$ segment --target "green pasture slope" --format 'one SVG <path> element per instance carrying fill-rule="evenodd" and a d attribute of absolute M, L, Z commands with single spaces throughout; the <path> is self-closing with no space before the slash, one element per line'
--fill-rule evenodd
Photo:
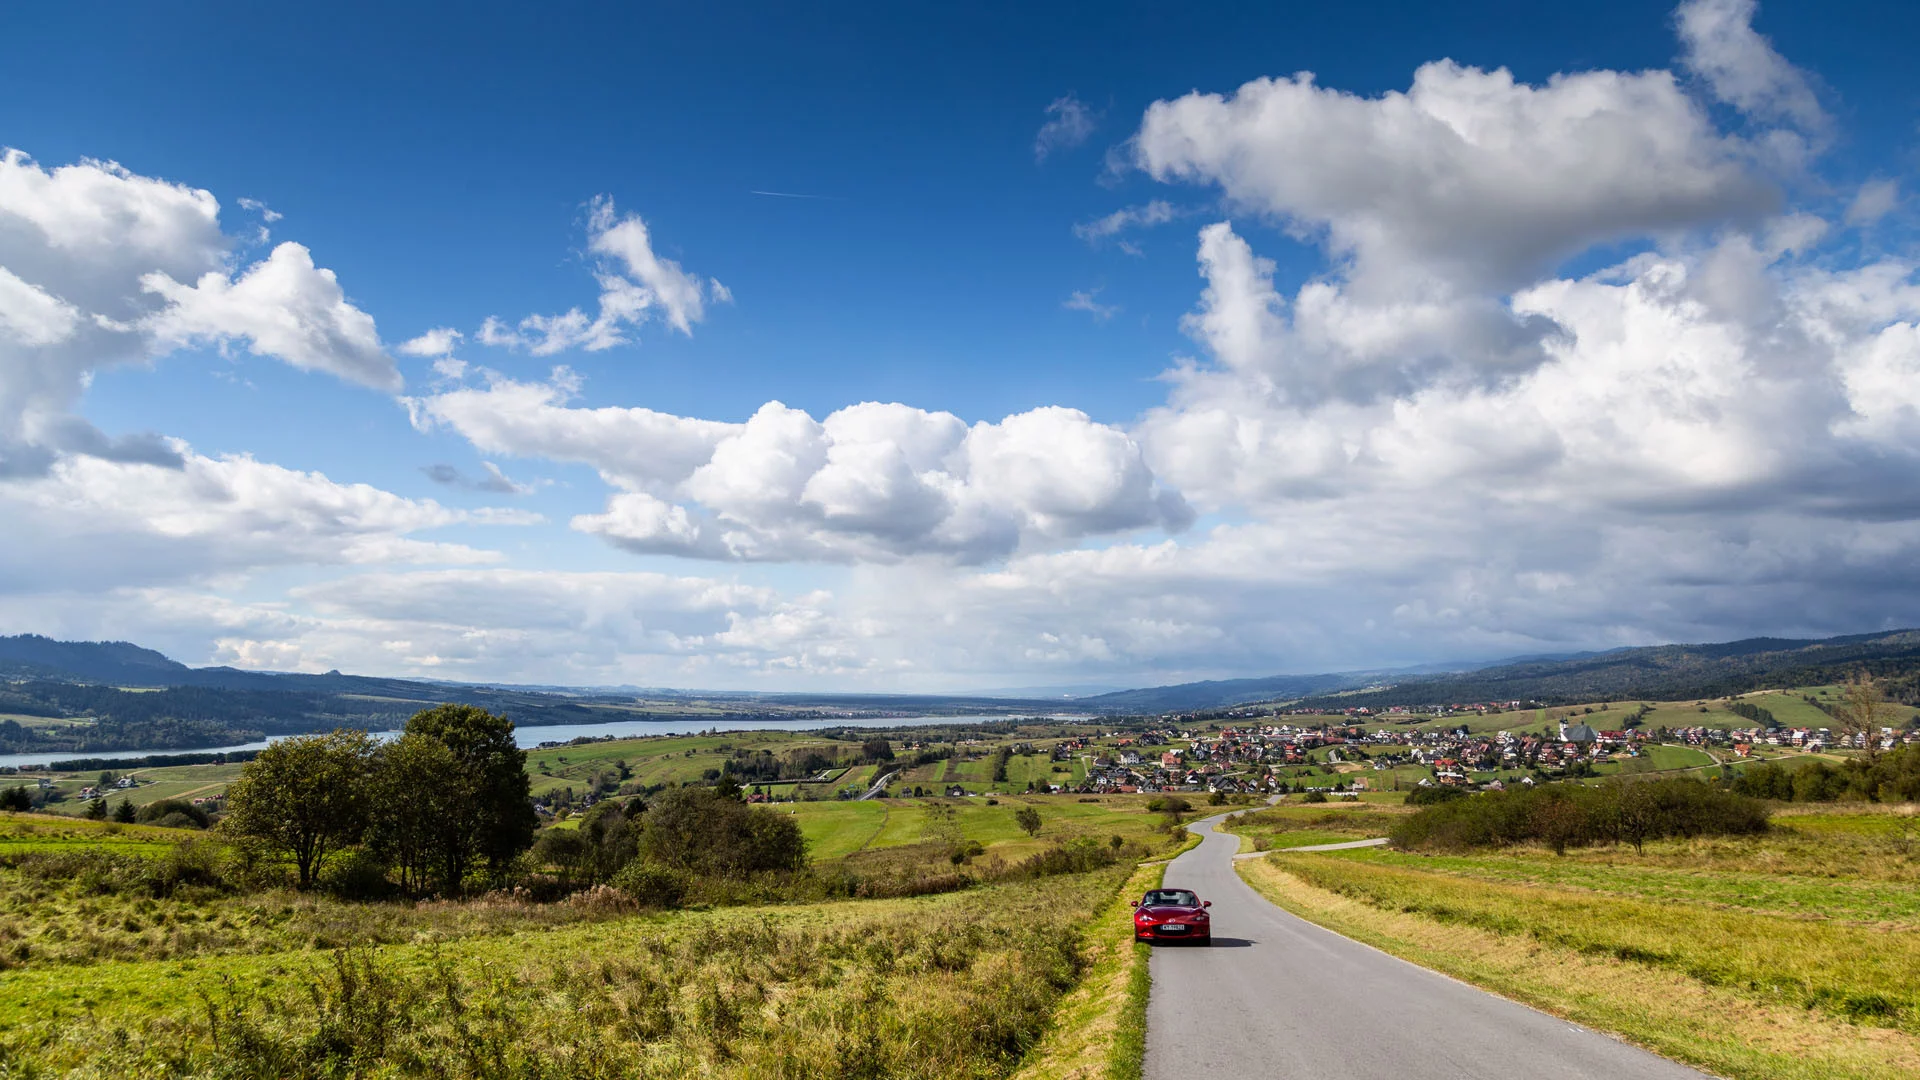
<path fill-rule="evenodd" d="M 0 813 L 0 859 L 29 855 L 81 851 L 105 851 L 113 853 L 152 856 L 168 852 L 175 844 L 202 836 L 199 831 L 66 818 L 57 815 Z"/>

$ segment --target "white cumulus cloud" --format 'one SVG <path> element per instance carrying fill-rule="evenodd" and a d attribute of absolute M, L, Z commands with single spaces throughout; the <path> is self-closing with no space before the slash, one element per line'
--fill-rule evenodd
<path fill-rule="evenodd" d="M 112 162 L 84 161 L 47 170 L 19 150 L 0 151 L 0 477 L 42 475 L 64 454 L 87 454 L 118 460 L 179 465 L 181 460 L 156 434 L 108 436 L 76 413 L 82 394 L 95 373 L 117 365 L 146 362 L 184 345 L 244 343 L 251 352 L 383 389 L 398 389 L 400 378 L 381 348 L 372 319 L 347 301 L 330 271 L 315 266 L 306 247 L 282 243 L 266 260 L 235 270 L 232 240 L 220 229 L 218 201 L 210 192 L 137 174 Z"/>
<path fill-rule="evenodd" d="M 146 323 L 164 348 L 194 343 L 245 340 L 253 353 L 277 358 L 301 369 L 322 371 L 384 391 L 397 392 L 403 385 L 399 372 L 381 344 L 373 319 L 348 301 L 331 270 L 316 267 L 308 250 L 296 242 L 278 244 L 267 258 L 236 277 L 212 271 L 187 286 L 156 270 L 142 279 L 143 286 L 169 302 Z"/>
<path fill-rule="evenodd" d="M 684 334 L 691 334 L 693 324 L 703 320 L 708 302 L 731 303 L 732 293 L 718 281 L 686 272 L 678 262 L 656 254 L 649 228 L 637 214 L 618 215 L 611 199 L 602 195 L 591 202 L 588 225 L 589 251 L 599 258 L 593 275 L 601 288 L 597 314 L 590 316 L 577 307 L 557 315 L 528 315 L 513 326 L 496 317 L 486 319 L 476 337 L 488 346 L 523 349 L 539 357 L 579 348 L 593 353 L 631 342 L 630 331 L 656 318 Z"/>

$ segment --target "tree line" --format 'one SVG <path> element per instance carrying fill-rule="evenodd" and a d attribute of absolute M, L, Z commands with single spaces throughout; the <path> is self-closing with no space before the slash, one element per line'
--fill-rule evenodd
<path fill-rule="evenodd" d="M 1793 769 L 1770 763 L 1758 763 L 1748 767 L 1733 781 L 1732 790 L 1752 797 L 1792 802 L 1827 802 L 1845 800 L 1880 802 L 1920 801 L 1920 747 L 1905 747 L 1888 752 L 1852 758 L 1835 765 L 1816 759 L 1797 762 Z"/>
<path fill-rule="evenodd" d="M 302 890 L 326 880 L 337 891 L 366 897 L 393 890 L 412 895 L 451 895 L 514 884 L 544 895 L 610 883 L 645 903 L 671 908 L 702 878 L 745 879 L 762 873 L 800 871 L 806 866 L 804 837 L 792 816 L 749 807 L 730 773 L 713 786 L 667 788 L 640 798 L 604 801 L 584 815 L 577 828 L 538 830 L 524 752 L 514 743 L 512 722 L 475 706 L 448 704 L 422 711 L 408 721 L 400 738 L 382 744 L 356 729 L 285 739 L 260 752 L 228 791 L 222 831 L 282 854 L 292 863 Z"/>

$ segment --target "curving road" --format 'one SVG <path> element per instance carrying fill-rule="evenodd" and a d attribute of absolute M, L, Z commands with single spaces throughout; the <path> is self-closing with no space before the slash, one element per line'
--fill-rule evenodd
<path fill-rule="evenodd" d="M 1156 946 L 1152 957 L 1145 1074 L 1147 1080 L 1294 1078 L 1321 1080 L 1483 1080 L 1510 1077 L 1544 1077 L 1601 1080 L 1701 1080 L 1706 1075 L 1626 1044 L 1387 955 L 1293 916 L 1260 897 L 1232 869 L 1238 838 L 1212 830 L 1224 814 L 1195 824 L 1204 841 L 1168 865 L 1166 886 L 1190 888 L 1212 902 L 1214 947 Z"/>
<path fill-rule="evenodd" d="M 868 790 L 853 801 L 865 801 L 873 799 L 884 793 L 891 780 L 898 774 L 898 770 L 881 773 Z"/>

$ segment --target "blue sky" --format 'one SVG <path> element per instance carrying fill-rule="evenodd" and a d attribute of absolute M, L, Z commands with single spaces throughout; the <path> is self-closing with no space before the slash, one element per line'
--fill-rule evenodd
<path fill-rule="evenodd" d="M 1911 5 L 1702 0 L 1686 5 L 1125 5 L 1092 18 L 1072 5 L 558 8 L 135 11 L 85 3 L 0 13 L 0 134 L 20 183 L 0 190 L 0 264 L 24 290 L 0 353 L 1 492 L 37 536 L 0 561 L 0 630 L 131 637 L 199 662 L 539 681 L 911 689 L 1090 680 L 1116 683 L 1373 665 L 1665 640 L 1910 626 L 1912 406 L 1905 401 L 1913 245 L 1908 196 L 1920 102 L 1905 46 L 1920 35 Z M 610 273 L 641 306 L 605 340 L 544 338 L 528 316 L 597 315 Z M 163 248 L 121 243 L 146 213 L 182 214 Z M 152 202 L 155 185 L 217 199 L 217 217 Z M 159 268 L 182 286 L 215 272 L 222 288 L 171 293 L 142 284 Z M 272 259 L 280 287 L 226 291 Z M 439 327 L 462 335 L 440 352 L 406 344 Z M 622 255 L 633 219 L 651 271 Z M 828 417 L 865 401 L 908 410 Z M 126 330 L 66 332 L 101 316 Z"/>

